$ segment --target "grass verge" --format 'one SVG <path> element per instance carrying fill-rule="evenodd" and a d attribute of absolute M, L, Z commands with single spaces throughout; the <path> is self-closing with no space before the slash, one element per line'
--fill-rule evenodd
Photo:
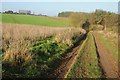
<path fill-rule="evenodd" d="M 99 39 L 105 46 L 110 52 L 110 54 L 111 52 L 113 56 L 118 60 L 118 46 L 114 45 L 112 41 L 107 38 L 104 37 L 103 34 L 98 34 L 99 38 L 98 36 Z"/>

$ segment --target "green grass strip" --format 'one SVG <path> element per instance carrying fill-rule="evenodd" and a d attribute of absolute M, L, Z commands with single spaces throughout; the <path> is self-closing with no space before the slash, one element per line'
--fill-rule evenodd
<path fill-rule="evenodd" d="M 98 64 L 98 60 L 97 56 L 96 49 L 93 36 L 92 37 L 92 33 L 89 33 L 87 37 L 88 38 L 86 42 L 85 40 L 85 44 L 84 42 L 80 50 L 80 52 L 76 60 L 75 61 L 74 65 L 72 67 L 68 73 L 67 72 L 66 78 L 100 78 L 102 74 L 101 71 L 101 70 Z"/>

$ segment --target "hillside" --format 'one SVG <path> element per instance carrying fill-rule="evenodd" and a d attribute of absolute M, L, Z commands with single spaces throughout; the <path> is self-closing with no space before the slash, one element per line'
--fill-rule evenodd
<path fill-rule="evenodd" d="M 57 18 L 53 18 L 44 16 L 39 16 L 27 15 L 13 14 L 2 14 L 2 22 L 5 23 L 12 23 L 23 24 L 27 24 L 38 25 L 43 26 L 58 27 L 63 27 L 67 26 L 67 19 L 62 20 Z"/>

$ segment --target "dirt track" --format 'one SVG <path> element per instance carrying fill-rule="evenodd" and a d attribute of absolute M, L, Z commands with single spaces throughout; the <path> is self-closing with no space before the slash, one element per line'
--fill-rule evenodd
<path fill-rule="evenodd" d="M 98 33 L 95 32 L 93 36 L 94 36 L 95 41 L 96 45 L 96 49 L 98 53 L 98 57 L 100 64 L 100 66 L 103 71 L 103 77 L 101 78 L 116 78 L 120 77 L 118 75 L 118 64 L 116 60 L 111 53 L 104 45 L 99 39 Z M 83 41 L 80 41 L 77 43 L 78 45 L 71 49 L 72 50 L 64 55 L 65 57 L 61 65 L 54 71 L 54 75 L 51 76 L 54 76 L 54 78 L 64 78 L 64 77 L 68 71 L 72 63 L 73 64 L 74 64 L 74 60 L 77 55 L 79 52 L 79 50 Z"/>
<path fill-rule="evenodd" d="M 98 33 L 96 32 L 94 32 L 94 36 L 96 45 L 98 52 L 100 63 L 102 68 L 104 72 L 105 77 L 108 78 L 118 78 L 118 63 L 117 62 L 112 55 L 109 50 L 107 50 L 103 43 L 98 39 Z"/>
<path fill-rule="evenodd" d="M 72 63 L 73 65 L 75 57 L 78 55 L 82 42 L 83 44 L 83 40 L 80 40 L 75 47 L 72 48 L 69 52 L 64 55 L 65 57 L 62 63 L 59 67 L 60 68 L 58 68 L 54 71 L 54 75 L 51 75 L 55 77 L 53 78 L 64 78 L 64 77 L 68 71 Z"/>

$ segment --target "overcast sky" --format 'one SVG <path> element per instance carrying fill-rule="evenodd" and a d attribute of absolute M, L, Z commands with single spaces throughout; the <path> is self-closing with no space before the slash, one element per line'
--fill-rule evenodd
<path fill-rule="evenodd" d="M 82 12 L 92 12 L 96 10 L 94 9 L 102 9 L 107 11 L 116 12 L 117 14 L 118 10 L 118 2 L 3 2 L 2 5 L 2 11 L 9 10 L 17 11 L 20 10 L 30 10 L 35 13 L 39 13 L 51 16 L 57 16 L 58 13 L 63 11 L 67 11 Z"/>

